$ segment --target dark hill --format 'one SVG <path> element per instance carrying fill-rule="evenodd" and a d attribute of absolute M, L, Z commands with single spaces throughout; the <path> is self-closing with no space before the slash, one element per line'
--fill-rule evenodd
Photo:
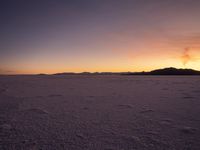
<path fill-rule="evenodd" d="M 174 68 L 170 67 L 172 68 L 166 68 L 162 69 L 154 70 L 150 72 L 149 73 L 149 74 L 154 75 L 200 75 L 200 71 L 198 71 L 191 69 L 178 69 Z"/>
<path fill-rule="evenodd" d="M 159 69 L 148 72 L 144 72 L 128 73 L 124 75 L 200 75 L 200 71 L 195 70 L 191 69 L 179 69 L 171 67 L 169 68 Z"/>

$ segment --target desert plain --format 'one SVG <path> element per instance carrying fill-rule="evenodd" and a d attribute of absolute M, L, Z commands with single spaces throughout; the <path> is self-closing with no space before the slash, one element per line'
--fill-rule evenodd
<path fill-rule="evenodd" d="M 200 150 L 200 76 L 133 76 L 111 75 L 16 75 L 5 76 L 0 76 L 0 149 L 3 150 Z"/>

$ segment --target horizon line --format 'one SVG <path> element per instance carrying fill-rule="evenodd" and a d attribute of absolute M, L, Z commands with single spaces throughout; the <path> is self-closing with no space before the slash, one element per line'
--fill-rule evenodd
<path fill-rule="evenodd" d="M 71 75 L 69 74 L 73 75 L 86 74 L 116 74 L 131 73 L 146 73 L 151 72 L 155 70 L 165 69 L 169 68 L 173 68 L 179 70 L 189 70 L 200 71 L 200 70 L 198 70 L 190 68 L 184 68 L 168 67 L 162 67 L 164 68 L 154 69 L 153 69 L 149 71 L 126 71 L 118 72 L 112 71 L 114 72 L 110 71 L 98 71 L 92 72 L 88 71 L 78 72 L 64 72 L 48 73 L 18 73 L 14 74 L 0 73 L 0 76 L 4 76 L 7 75 L 11 76 L 18 75 L 57 75 L 66 74 L 67 76 L 67 74 Z"/>

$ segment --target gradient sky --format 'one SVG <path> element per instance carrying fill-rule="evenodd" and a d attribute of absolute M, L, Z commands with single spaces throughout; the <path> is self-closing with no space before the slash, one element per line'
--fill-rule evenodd
<path fill-rule="evenodd" d="M 101 72 L 110 71 L 114 72 L 129 71 L 146 71 L 154 69 L 167 67 L 190 68 L 200 70 L 200 0 L 0 0 L 0 16 L 1 20 L 0 29 L 0 73 L 12 74 L 21 73 L 44 73 L 67 72 L 80 72 L 87 71 L 94 72 L 98 71 Z"/>

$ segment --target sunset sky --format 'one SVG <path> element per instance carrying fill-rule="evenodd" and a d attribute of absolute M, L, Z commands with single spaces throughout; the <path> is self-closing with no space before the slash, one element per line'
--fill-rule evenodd
<path fill-rule="evenodd" d="M 7 74 L 51 73 L 62 72 L 82 72 L 86 71 L 95 72 L 101 72 L 148 71 L 154 69 L 167 67 L 190 68 L 200 70 L 200 0 L 0 0 L 0 16 L 1 20 L 0 27 L 0 73 Z"/>

